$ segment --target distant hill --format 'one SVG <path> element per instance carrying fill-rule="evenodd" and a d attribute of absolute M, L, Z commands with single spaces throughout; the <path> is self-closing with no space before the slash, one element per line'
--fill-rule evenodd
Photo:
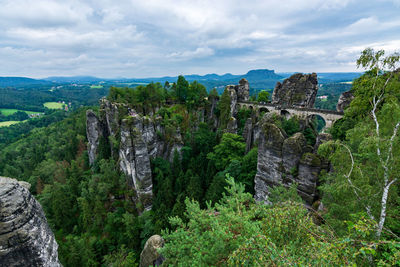
<path fill-rule="evenodd" d="M 258 91 L 263 89 L 272 90 L 274 87 L 277 81 L 282 80 L 284 77 L 277 74 L 273 70 L 263 69 L 259 69 L 255 70 L 251 70 L 245 74 L 239 75 L 235 75 L 228 73 L 222 75 L 214 74 L 198 75 L 194 74 L 190 75 L 184 75 L 186 80 L 190 81 L 198 81 L 202 83 L 209 90 L 215 87 L 221 93 L 226 85 L 231 84 L 237 84 L 240 79 L 245 78 L 249 81 L 252 90 Z M 130 79 L 126 79 L 125 82 L 157 82 L 164 83 L 167 81 L 171 83 L 176 81 L 178 77 L 176 76 L 173 77 L 169 76 L 164 77 L 154 78 Z"/>
<path fill-rule="evenodd" d="M 95 83 L 106 80 L 106 79 L 99 78 L 91 76 L 52 76 L 54 77 L 49 77 L 44 79 L 44 80 L 53 82 L 58 83 Z"/>
<path fill-rule="evenodd" d="M 44 80 L 40 80 L 23 77 L 0 77 L 0 87 L 17 87 L 33 85 L 46 85 L 51 84 L 51 82 Z"/>
<path fill-rule="evenodd" d="M 171 83 L 176 81 L 178 76 L 155 77 L 145 78 L 131 78 L 107 79 L 91 76 L 55 76 L 39 80 L 22 77 L 0 77 L 0 87 L 20 87 L 36 85 L 68 84 L 97 84 L 101 82 L 105 82 L 105 86 L 134 86 L 138 84 L 144 84 L 152 82 L 159 82 L 163 84 L 167 81 Z M 216 74 L 196 75 L 198 74 L 185 75 L 185 78 L 190 82 L 197 80 L 203 84 L 209 90 L 215 87 L 221 93 L 227 84 L 237 84 L 240 79 L 245 78 L 249 81 L 252 93 L 256 91 L 265 90 L 272 91 L 278 81 L 281 81 L 294 73 L 275 73 L 275 70 L 264 69 L 249 70 L 246 74 L 236 75 L 229 73 L 221 75 Z M 320 84 L 347 82 L 359 77 L 362 73 L 353 72 L 337 73 L 329 72 L 331 73 L 318 73 L 318 79 Z"/>

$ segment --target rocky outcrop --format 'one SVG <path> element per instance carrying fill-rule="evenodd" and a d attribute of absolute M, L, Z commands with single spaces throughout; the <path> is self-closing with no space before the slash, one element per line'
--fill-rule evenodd
<path fill-rule="evenodd" d="M 239 84 L 237 85 L 228 85 L 226 89 L 231 90 L 235 92 L 235 100 L 238 101 L 248 101 L 249 99 L 249 94 L 250 88 L 249 83 L 246 79 L 242 78 L 239 82 Z M 232 100 L 232 97 L 231 98 Z"/>
<path fill-rule="evenodd" d="M 342 112 L 349 106 L 351 102 L 354 98 L 354 96 L 351 91 L 347 91 L 347 92 L 342 93 L 339 98 L 336 108 L 336 109 L 338 112 Z"/>
<path fill-rule="evenodd" d="M 119 161 L 121 170 L 129 177 L 129 181 L 131 185 L 135 190 L 136 194 L 136 202 L 142 205 L 141 209 L 147 210 L 151 209 L 152 201 L 152 181 L 150 161 L 147 145 L 143 136 L 143 132 L 140 131 L 141 121 L 138 116 L 128 119 L 124 119 L 121 124 L 121 139 L 119 153 Z"/>
<path fill-rule="evenodd" d="M 27 187 L 29 184 L 15 180 L 10 178 L 0 177 L 0 265 L 9 267 L 18 266 L 61 266 L 58 259 L 57 244 L 53 234 L 48 225 L 43 211 L 40 205 L 30 193 Z"/>
<path fill-rule="evenodd" d="M 162 248 L 164 245 L 164 241 L 162 237 L 158 235 L 152 235 L 146 242 L 143 250 L 140 255 L 140 267 L 156 266 L 160 266 L 164 261 L 165 260 L 163 256 L 158 253 L 157 249 Z"/>
<path fill-rule="evenodd" d="M 99 142 L 102 135 L 102 128 L 99 120 L 96 115 L 92 110 L 88 110 L 86 113 L 86 133 L 88 141 L 88 149 L 89 163 L 92 164 L 94 163 L 98 150 Z"/>
<path fill-rule="evenodd" d="M 272 97 L 272 104 L 275 104 L 285 106 L 294 106 L 312 108 L 314 104 L 318 89 L 318 82 L 316 73 L 309 74 L 305 74 L 297 73 L 288 78 L 283 81 L 283 83 L 277 82 Z"/>
<path fill-rule="evenodd" d="M 237 114 L 237 103 L 238 99 L 237 94 L 237 86 L 233 85 L 229 85 L 225 88 L 228 90 L 230 97 L 230 113 L 232 117 L 235 117 Z"/>
<path fill-rule="evenodd" d="M 276 125 L 273 120 L 273 115 L 266 114 L 259 124 L 258 151 L 257 173 L 255 179 L 255 199 L 269 204 L 268 197 L 270 188 L 281 185 L 285 186 L 289 186 L 294 183 L 298 184 L 298 193 L 307 204 L 311 206 L 318 196 L 317 187 L 317 183 L 318 175 L 324 166 L 318 156 L 313 153 L 314 148 L 308 145 L 304 136 L 302 133 L 297 133 L 290 137 L 287 137 L 285 132 Z M 326 140 L 326 136 L 322 135 L 319 140 L 319 144 Z"/>
<path fill-rule="evenodd" d="M 153 158 L 160 157 L 172 161 L 175 150 L 180 152 L 183 146 L 182 137 L 179 129 L 172 133 L 167 137 L 161 117 L 157 115 L 147 116 L 140 114 L 126 104 L 120 103 L 113 103 L 104 98 L 100 100 L 100 114 L 98 118 L 92 111 L 87 111 L 87 130 L 89 161 L 93 164 L 99 151 L 99 145 L 101 138 L 104 138 L 106 144 L 110 146 L 111 155 L 114 159 L 118 160 L 121 171 L 127 175 L 129 183 L 136 193 L 136 202 L 139 214 L 141 211 L 151 209 L 152 197 L 152 176 L 150 162 Z"/>
<path fill-rule="evenodd" d="M 236 117 L 238 110 L 238 101 L 248 101 L 249 99 L 249 88 L 250 90 L 249 84 L 247 80 L 243 78 L 239 81 L 239 85 L 228 85 L 225 90 L 228 90 L 230 98 L 230 113 L 231 117 L 228 123 L 227 127 L 226 132 L 233 133 L 237 134 L 237 127 L 238 129 Z"/>
<path fill-rule="evenodd" d="M 237 87 L 237 91 L 238 101 L 248 101 L 249 99 L 249 94 L 250 88 L 249 83 L 246 79 L 242 78 L 239 82 L 239 84 Z"/>
<path fill-rule="evenodd" d="M 235 117 L 231 117 L 228 122 L 226 132 L 230 133 L 237 134 L 237 121 Z"/>
<path fill-rule="evenodd" d="M 253 142 L 253 125 L 252 118 L 248 118 L 246 121 L 244 126 L 242 135 L 244 140 L 245 140 L 246 146 L 245 153 L 247 154 L 250 150 L 252 148 Z"/>

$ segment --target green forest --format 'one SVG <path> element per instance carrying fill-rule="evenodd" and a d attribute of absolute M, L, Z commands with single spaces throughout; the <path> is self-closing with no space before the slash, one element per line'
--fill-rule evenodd
<path fill-rule="evenodd" d="M 58 253 L 62 266 L 139 266 L 140 254 L 148 238 L 158 233 L 165 239 L 165 246 L 159 251 L 166 259 L 163 266 L 400 266 L 400 191 L 399 187 L 400 161 L 400 88 L 399 55 L 366 49 L 357 62 L 358 66 L 366 70 L 365 74 L 353 81 L 351 88 L 354 98 L 341 120 L 337 121 L 329 131 L 333 138 L 318 148 L 318 156 L 330 162 L 330 172 L 321 172 L 318 188 L 321 198 L 312 207 L 308 207 L 297 193 L 296 183 L 289 187 L 275 186 L 270 194 L 270 206 L 254 201 L 254 180 L 257 170 L 257 143 L 248 149 L 243 136 L 246 120 L 254 117 L 254 111 L 242 108 L 237 111 L 237 134 L 227 131 L 231 119 L 229 91 L 225 90 L 220 96 L 215 89 L 208 92 L 200 82 L 189 82 L 181 75 L 175 83 L 140 85 L 134 88 L 110 87 L 106 100 L 125 105 L 148 118 L 158 118 L 165 130 L 158 138 L 171 144 L 178 128 L 183 138 L 181 152 L 175 151 L 172 160 L 156 156 L 151 162 L 153 190 L 152 210 L 144 211 L 135 201 L 135 196 L 125 174 L 120 171 L 117 152 L 120 140 L 100 140 L 98 155 L 93 165 L 89 164 L 86 130 L 86 110 L 91 109 L 100 114 L 97 101 L 104 91 L 82 91 L 77 95 L 72 89 L 61 92 L 54 98 L 48 91 L 36 92 L 37 102 L 55 101 L 74 98 L 77 108 L 69 114 L 62 111 L 48 112 L 44 117 L 0 129 L 0 175 L 26 181 L 32 185 L 31 191 L 41 204 L 59 246 Z M 302 131 L 309 146 L 314 146 L 318 132 L 314 123 L 304 126 L 299 119 L 276 116 L 273 122 L 290 137 Z M 13 94 L 5 90 L 0 97 L 10 104 L 3 107 L 44 112 L 44 107 L 30 104 L 24 92 Z M 219 125 L 201 119 L 201 110 L 209 110 L 214 102 L 219 102 L 211 115 L 218 119 Z M 330 106 L 319 103 L 319 108 L 333 109 L 337 99 L 328 85 L 323 93 L 331 96 Z M 258 93 L 258 102 L 268 102 L 269 94 L 265 91 Z M 131 116 L 121 109 L 120 116 L 127 120 Z M 83 103 L 81 95 L 91 93 Z M 336 96 L 350 88 L 344 84 L 342 90 Z M 318 210 L 320 202 L 324 207 Z"/>

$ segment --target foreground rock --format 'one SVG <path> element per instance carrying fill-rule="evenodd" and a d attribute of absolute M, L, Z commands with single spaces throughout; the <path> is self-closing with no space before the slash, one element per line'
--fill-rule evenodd
<path fill-rule="evenodd" d="M 15 180 L 10 178 L 0 177 L 0 266 L 6 266 L 10 267 L 15 266 L 61 266 L 58 259 L 58 247 L 53 234 L 48 225 L 43 211 L 40 205 L 30 193 L 27 188 L 29 184 Z"/>
<path fill-rule="evenodd" d="M 272 97 L 272 104 L 276 104 L 284 106 L 295 106 L 309 108 L 313 108 L 318 89 L 317 73 L 307 74 L 296 73 L 290 77 L 284 80 L 283 83 L 277 82 Z"/>
<path fill-rule="evenodd" d="M 164 241 L 162 237 L 158 235 L 154 235 L 149 238 L 145 244 L 144 248 L 140 255 L 140 267 L 156 266 L 160 266 L 164 261 L 165 260 L 162 255 L 160 255 L 157 251 L 157 249 L 162 248 L 164 245 Z"/>
<path fill-rule="evenodd" d="M 307 145 L 306 139 L 302 133 L 297 133 L 290 137 L 287 137 L 285 132 L 274 123 L 271 115 L 267 114 L 260 123 L 258 143 L 258 152 L 257 173 L 255 179 L 255 200 L 262 201 L 268 204 L 269 202 L 268 198 L 271 188 L 282 185 L 287 187 L 294 183 L 298 185 L 297 189 L 299 194 L 306 203 L 311 206 L 314 201 L 318 199 L 317 184 L 318 176 L 322 168 L 327 168 L 323 161 L 314 153 L 318 147 L 314 147 Z M 330 139 L 326 134 L 322 134 L 317 140 L 318 145 Z"/>

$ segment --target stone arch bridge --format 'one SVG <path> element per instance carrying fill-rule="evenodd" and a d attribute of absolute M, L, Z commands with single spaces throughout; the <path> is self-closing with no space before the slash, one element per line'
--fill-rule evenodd
<path fill-rule="evenodd" d="M 311 117 L 309 116 L 317 115 L 323 118 L 325 122 L 325 126 L 323 130 L 332 126 L 334 122 L 342 118 L 344 113 L 331 110 L 318 109 L 312 108 L 307 108 L 292 106 L 287 106 L 277 105 L 269 103 L 264 103 L 245 101 L 238 101 L 237 105 L 241 108 L 245 108 L 244 107 L 255 110 L 257 114 L 259 114 L 264 111 L 265 112 L 270 112 L 285 116 L 286 118 L 290 118 L 290 117 L 295 115 L 299 117 L 305 119 Z"/>

